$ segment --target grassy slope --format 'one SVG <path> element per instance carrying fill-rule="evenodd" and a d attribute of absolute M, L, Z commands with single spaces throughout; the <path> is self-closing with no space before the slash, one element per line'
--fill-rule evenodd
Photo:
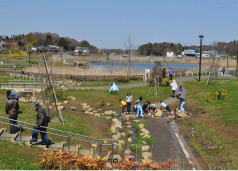
<path fill-rule="evenodd" d="M 124 89 L 120 89 L 120 91 L 116 94 L 109 94 L 109 90 L 90 90 L 84 91 L 86 90 L 78 91 L 70 91 L 66 92 L 66 95 L 71 96 L 73 96 L 82 101 L 87 103 L 91 106 L 98 107 L 100 107 L 100 103 L 102 100 L 102 96 L 107 105 L 107 103 L 114 104 L 109 106 L 108 105 L 101 107 L 104 108 L 120 109 L 120 106 L 119 99 L 123 99 L 125 100 L 127 92 L 131 93 L 133 97 L 133 100 L 132 105 L 134 105 L 134 101 L 136 101 L 141 95 L 143 98 L 143 103 L 144 103 L 148 100 L 152 103 L 158 102 L 167 98 L 171 95 L 171 91 L 169 87 L 160 87 L 161 93 L 162 91 L 163 97 L 158 90 L 157 94 L 157 99 L 155 99 L 154 94 L 154 87 L 145 86 L 143 87 L 137 87 Z M 150 89 L 150 93 L 148 95 L 148 93 Z"/>
<path fill-rule="evenodd" d="M 0 140 L 0 147 L 1 151 L 0 160 L 0 170 L 38 170 L 42 169 L 39 165 L 35 164 L 40 162 L 40 156 L 39 154 L 44 151 L 43 150 L 26 147 L 16 144 L 13 143 L 9 141 Z"/>
<path fill-rule="evenodd" d="M 186 134 L 190 139 L 190 143 L 203 158 L 212 169 L 238 169 L 238 147 L 237 149 L 238 142 L 238 138 L 237 134 L 238 128 L 238 102 L 237 98 L 238 94 L 238 85 L 237 80 L 221 80 L 217 82 L 216 86 L 209 86 L 205 88 L 206 80 L 202 80 L 200 83 L 196 81 L 186 82 L 180 84 L 185 87 L 188 93 L 187 98 L 187 106 L 192 106 L 194 112 L 199 114 L 189 119 L 185 120 L 181 122 L 181 126 Z M 208 92 L 213 94 L 220 89 L 224 89 L 228 91 L 227 99 L 225 101 L 217 100 L 213 100 L 210 102 L 206 102 L 206 96 Z M 191 137 L 191 129 L 194 128 L 195 132 L 195 136 Z M 186 104 L 185 109 L 186 111 Z"/>

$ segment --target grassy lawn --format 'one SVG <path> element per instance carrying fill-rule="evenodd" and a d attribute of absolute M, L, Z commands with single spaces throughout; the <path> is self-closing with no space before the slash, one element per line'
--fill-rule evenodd
<path fill-rule="evenodd" d="M 40 165 L 37 165 L 40 161 L 41 156 L 40 155 L 41 152 L 43 152 L 43 150 L 27 147 L 13 143 L 9 141 L 0 140 L 0 147 L 1 151 L 0 160 L 0 170 L 40 170 L 42 169 Z"/>
<path fill-rule="evenodd" d="M 130 92 L 133 97 L 133 100 L 132 105 L 134 105 L 134 103 L 141 95 L 143 98 L 142 103 L 144 103 L 149 100 L 152 103 L 158 102 L 161 100 L 167 99 L 171 95 L 171 91 L 169 87 L 160 87 L 160 91 L 162 92 L 163 96 L 162 96 L 158 90 L 157 95 L 157 99 L 155 99 L 154 94 L 154 87 L 151 88 L 150 86 L 145 86 L 143 87 L 139 87 L 120 89 L 120 91 L 116 94 L 111 94 L 110 95 L 109 90 L 82 90 L 74 91 L 76 90 L 71 91 L 67 91 L 66 94 L 68 96 L 73 96 L 80 100 L 80 101 L 85 102 L 91 106 L 98 108 L 100 107 L 100 103 L 102 99 L 103 98 L 106 104 L 106 105 L 101 108 L 104 109 L 116 109 L 120 110 L 120 106 L 119 99 L 121 99 L 125 100 L 127 92 Z M 110 105 L 107 104 L 109 103 Z"/>
<path fill-rule="evenodd" d="M 202 156 L 203 160 L 210 169 L 238 169 L 238 133 L 238 99 L 237 101 L 238 93 L 238 84 L 237 80 L 231 80 L 226 79 L 217 81 L 216 86 L 208 85 L 206 88 L 205 85 L 207 80 L 202 80 L 201 82 L 193 81 L 180 83 L 186 89 L 188 93 L 186 97 L 187 104 L 185 104 L 185 109 L 189 110 L 194 115 L 190 118 L 179 122 L 185 134 L 189 139 L 190 145 Z M 219 89 L 223 89 L 227 90 L 227 99 L 223 101 L 220 99 L 216 100 L 215 92 L 219 90 Z M 212 93 L 212 99 L 209 103 L 206 99 L 207 93 Z M 195 136 L 191 136 L 192 128 L 194 128 Z"/>

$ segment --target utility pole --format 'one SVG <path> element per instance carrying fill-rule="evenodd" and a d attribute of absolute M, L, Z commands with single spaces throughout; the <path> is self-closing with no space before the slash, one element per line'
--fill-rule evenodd
<path fill-rule="evenodd" d="M 62 62 L 62 51 L 63 47 L 62 45 L 61 52 L 61 64 Z"/>
<path fill-rule="evenodd" d="M 202 51 L 202 40 L 204 36 L 203 35 L 199 35 L 200 41 L 200 56 L 199 69 L 199 81 L 200 83 L 201 71 L 201 65 Z"/>
<path fill-rule="evenodd" d="M 29 67 L 30 65 L 30 57 L 31 51 L 31 47 L 30 45 L 29 54 Z"/>

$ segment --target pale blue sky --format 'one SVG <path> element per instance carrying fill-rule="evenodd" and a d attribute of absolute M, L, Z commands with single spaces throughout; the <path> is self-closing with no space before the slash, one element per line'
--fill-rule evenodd
<path fill-rule="evenodd" d="M 209 44 L 213 41 L 223 41 L 228 42 L 238 38 L 238 1 L 199 1 L 201 0 L 193 1 L 183 0 L 179 1 L 165 0 L 92 0 L 37 0 L 0 0 L 0 19 L 1 23 L 0 32 L 1 35 L 26 34 L 30 32 L 49 32 L 56 33 L 63 37 L 72 37 L 79 41 L 84 40 L 88 40 L 91 44 L 101 48 L 120 48 L 124 49 L 124 42 L 130 32 L 134 38 L 134 44 L 137 46 L 150 42 L 154 43 L 167 42 L 180 43 L 183 45 L 199 45 L 199 34 L 204 34 L 203 44 Z"/>

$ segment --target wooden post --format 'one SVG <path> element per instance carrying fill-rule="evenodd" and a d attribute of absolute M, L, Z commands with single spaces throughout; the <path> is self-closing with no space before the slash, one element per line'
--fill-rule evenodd
<path fill-rule="evenodd" d="M 60 116 L 61 117 L 61 121 L 64 125 L 64 121 L 60 110 L 56 94 L 54 88 L 51 76 L 49 73 L 47 62 L 44 54 L 43 57 L 43 58 L 46 69 L 46 72 L 48 77 L 49 83 L 51 87 L 53 94 L 54 100 L 57 112 Z"/>

